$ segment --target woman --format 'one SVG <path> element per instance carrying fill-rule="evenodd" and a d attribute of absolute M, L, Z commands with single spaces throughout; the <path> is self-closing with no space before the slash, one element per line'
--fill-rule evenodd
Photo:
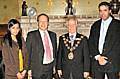
<path fill-rule="evenodd" d="M 21 31 L 20 24 L 16 19 L 11 19 L 8 23 L 8 31 L 6 35 L 4 36 L 3 45 L 2 51 L 3 59 L 5 66 L 5 79 L 24 79 L 25 77 L 27 66 L 27 55 L 25 41 L 23 40 Z"/>

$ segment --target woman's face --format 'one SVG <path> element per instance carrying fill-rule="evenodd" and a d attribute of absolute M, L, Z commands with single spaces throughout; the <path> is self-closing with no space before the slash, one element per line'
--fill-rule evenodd
<path fill-rule="evenodd" d="M 11 27 L 10 28 L 11 35 L 16 36 L 18 33 L 20 29 L 19 26 L 18 22 L 17 24 L 15 24 Z"/>

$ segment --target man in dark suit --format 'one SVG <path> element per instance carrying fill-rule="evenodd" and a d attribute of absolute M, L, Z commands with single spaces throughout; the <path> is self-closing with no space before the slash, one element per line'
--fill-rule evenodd
<path fill-rule="evenodd" d="M 33 31 L 28 33 L 26 41 L 27 42 L 27 46 L 29 55 L 29 68 L 28 75 L 33 77 L 31 78 L 33 79 L 52 79 L 53 67 L 55 65 L 54 63 L 56 50 L 57 48 L 57 44 L 56 33 L 52 32 L 48 30 L 49 17 L 45 14 L 40 14 L 40 16 L 39 14 L 37 18 L 38 26 L 38 30 Z"/>
<path fill-rule="evenodd" d="M 73 17 L 68 17 L 68 32 L 67 34 L 63 34 L 63 35 L 59 37 L 59 44 L 57 56 L 57 68 L 58 74 L 61 78 L 61 75 L 63 75 L 64 79 L 84 79 L 84 77 L 88 77 L 89 75 L 90 64 L 89 55 L 88 45 L 87 41 L 87 37 L 81 34 L 77 33 L 76 29 L 77 21 L 75 16 L 71 16 Z"/>
<path fill-rule="evenodd" d="M 120 21 L 115 19 L 111 16 L 111 11 L 110 4 L 107 2 L 101 2 L 98 7 L 99 9 L 100 20 L 97 21 L 92 25 L 89 38 L 89 43 L 90 53 L 92 69 L 92 74 L 94 79 L 105 79 L 103 78 L 112 79 L 118 79 L 118 74 L 120 67 Z"/>

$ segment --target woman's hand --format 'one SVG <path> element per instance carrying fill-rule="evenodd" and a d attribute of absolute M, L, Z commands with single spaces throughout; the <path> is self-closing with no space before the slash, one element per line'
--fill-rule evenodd
<path fill-rule="evenodd" d="M 22 79 L 23 78 L 21 73 L 19 71 L 17 74 L 17 78 L 20 79 Z"/>

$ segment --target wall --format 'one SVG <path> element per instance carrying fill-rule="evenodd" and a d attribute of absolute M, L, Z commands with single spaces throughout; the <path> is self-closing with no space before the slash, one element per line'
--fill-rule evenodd
<path fill-rule="evenodd" d="M 19 5 L 18 7 L 19 4 L 17 0 L 0 0 L 0 24 L 4 24 L 8 22 L 8 19 L 13 18 L 15 18 L 19 16 Z"/>
<path fill-rule="evenodd" d="M 66 0 L 26 0 L 28 7 L 35 7 L 37 10 L 37 14 L 42 13 L 43 13 L 43 12 L 48 14 L 51 15 L 65 15 L 65 8 L 67 4 L 66 5 Z M 7 23 L 10 18 L 17 18 L 21 16 L 22 5 L 22 1 L 24 0 L 0 0 L 0 24 L 4 24 Z M 98 13 L 98 7 L 97 9 L 98 4 L 102 1 L 108 1 L 108 2 L 112 0 L 73 0 L 73 4 L 76 9 L 76 15 L 97 15 Z"/>
<path fill-rule="evenodd" d="M 26 0 L 28 7 L 36 7 L 38 13 L 46 12 L 47 13 L 50 15 L 64 15 L 65 13 L 65 7 L 67 6 L 66 1 L 67 0 Z M 97 7 L 100 2 L 103 1 L 108 1 L 108 2 L 111 0 L 73 0 L 73 4 L 76 9 L 76 14 L 79 15 L 94 15 L 98 13 L 97 10 L 98 12 L 97 8 L 98 9 Z"/>

